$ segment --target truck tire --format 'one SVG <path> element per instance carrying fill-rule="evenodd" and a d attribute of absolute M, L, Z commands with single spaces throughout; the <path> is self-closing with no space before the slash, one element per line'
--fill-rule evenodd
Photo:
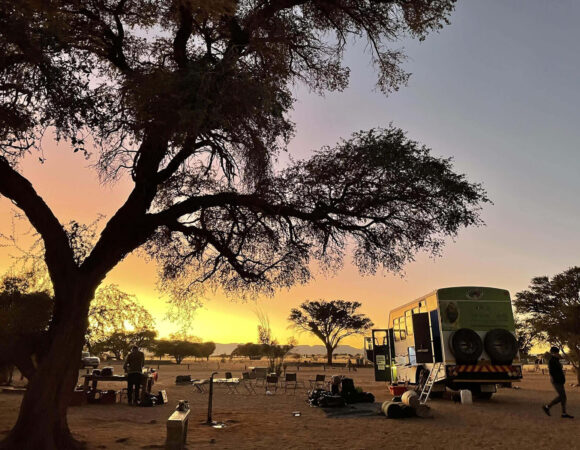
<path fill-rule="evenodd" d="M 510 331 L 503 329 L 493 329 L 486 334 L 484 341 L 485 350 L 490 357 L 493 364 L 506 365 L 511 364 L 518 351 L 518 345 L 516 339 Z"/>
<path fill-rule="evenodd" d="M 474 330 L 466 328 L 461 328 L 453 333 L 450 337 L 449 343 L 453 354 L 455 357 L 458 364 L 475 364 L 482 353 L 484 348 L 484 345 L 479 335 Z"/>

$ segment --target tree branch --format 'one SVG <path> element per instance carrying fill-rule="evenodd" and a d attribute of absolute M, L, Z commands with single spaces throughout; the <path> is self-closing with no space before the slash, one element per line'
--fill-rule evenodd
<path fill-rule="evenodd" d="M 15 170 L 4 157 L 0 156 L 0 193 L 8 198 L 19 208 L 24 212 L 32 225 L 42 237 L 45 247 L 45 258 L 48 269 L 55 286 L 59 286 L 56 281 L 62 281 L 70 278 L 76 269 L 73 252 L 70 246 L 67 235 L 63 227 L 46 203 L 36 192 L 30 182 Z"/>
<path fill-rule="evenodd" d="M 193 16 L 190 8 L 183 2 L 179 7 L 180 23 L 173 42 L 173 56 L 175 61 L 179 68 L 183 69 L 187 67 L 188 63 L 187 50 L 187 43 L 193 31 Z"/>

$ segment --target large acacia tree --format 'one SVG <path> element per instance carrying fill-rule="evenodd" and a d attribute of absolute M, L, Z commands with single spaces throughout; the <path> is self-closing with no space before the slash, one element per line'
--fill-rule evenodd
<path fill-rule="evenodd" d="M 373 326 L 372 321 L 363 314 L 358 313 L 357 310 L 362 306 L 360 302 L 355 302 L 340 300 L 333 300 L 328 302 L 323 300 L 316 301 L 307 301 L 302 303 L 299 308 L 293 308 L 288 319 L 298 331 L 304 331 L 313 334 L 323 342 L 327 351 L 327 360 L 328 364 L 332 364 L 333 354 L 335 349 L 344 338 L 357 334 L 362 334 Z"/>
<path fill-rule="evenodd" d="M 212 282 L 228 290 L 266 291 L 310 280 L 309 261 L 313 256 L 329 267 L 337 267 L 349 242 L 353 243 L 354 261 L 363 272 L 373 272 L 379 267 L 396 271 L 420 249 L 437 253 L 446 236 L 454 235 L 461 227 L 479 224 L 478 210 L 486 198 L 481 188 L 452 171 L 451 161 L 434 157 L 394 127 L 358 133 L 355 137 L 277 172 L 271 164 L 293 135 L 294 127 L 288 116 L 293 104 L 292 85 L 300 81 L 318 93 L 346 88 L 349 70 L 341 62 L 349 38 L 367 39 L 371 58 L 377 69 L 379 87 L 387 92 L 405 83 L 408 75 L 399 67 L 404 54 L 389 45 L 404 35 L 422 38 L 445 25 L 455 0 L 19 0 L 0 0 L 0 193 L 21 209 L 44 242 L 46 263 L 54 289 L 54 309 L 49 328 L 49 346 L 22 402 L 19 417 L 3 445 L 8 448 L 61 449 L 75 447 L 66 419 L 68 397 L 77 380 L 78 357 L 83 344 L 91 298 L 109 271 L 130 253 L 141 247 L 159 262 L 161 277 L 178 301 L 187 302 L 198 287 Z M 69 235 L 50 207 L 18 169 L 18 162 L 25 154 L 37 152 L 46 129 L 58 139 L 68 140 L 76 153 L 93 153 L 97 172 L 104 182 L 128 176 L 135 185 L 123 205 L 109 218 L 96 242 L 79 256 Z"/>
<path fill-rule="evenodd" d="M 516 294 L 514 304 L 518 312 L 527 318 L 527 324 L 538 340 L 560 347 L 575 368 L 578 383 L 580 386 L 580 267 L 572 267 L 550 278 L 547 276 L 533 277 L 528 288 Z"/>

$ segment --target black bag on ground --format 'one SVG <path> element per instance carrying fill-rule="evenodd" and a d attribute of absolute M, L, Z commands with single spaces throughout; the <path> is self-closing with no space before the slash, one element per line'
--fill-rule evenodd
<path fill-rule="evenodd" d="M 363 402 L 374 403 L 375 399 L 375 396 L 371 393 L 367 392 L 363 392 L 361 402 Z"/>
<path fill-rule="evenodd" d="M 101 371 L 100 375 L 103 376 L 113 376 L 113 367 L 105 367 L 101 369 Z"/>
<path fill-rule="evenodd" d="M 317 406 L 316 404 L 319 398 L 325 395 L 330 395 L 332 394 L 324 389 L 323 389 L 318 388 L 308 392 L 308 399 L 311 405 L 312 404 L 313 404 Z"/>
<path fill-rule="evenodd" d="M 149 394 L 145 394 L 144 398 L 142 398 L 141 403 L 140 401 L 139 406 L 146 407 L 152 407 L 157 405 L 158 401 L 158 397 L 157 395 Z"/>
<path fill-rule="evenodd" d="M 311 406 L 324 407 L 341 407 L 346 405 L 345 401 L 342 397 L 338 395 L 334 395 L 329 391 L 322 389 L 315 389 L 309 392 L 309 399 L 308 401 Z"/>
<path fill-rule="evenodd" d="M 344 398 L 338 395 L 324 395 L 319 398 L 317 402 L 319 407 L 342 407 L 346 406 L 346 402 Z"/>

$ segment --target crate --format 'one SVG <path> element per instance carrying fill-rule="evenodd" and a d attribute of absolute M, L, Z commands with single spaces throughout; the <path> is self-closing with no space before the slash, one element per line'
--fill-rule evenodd
<path fill-rule="evenodd" d="M 409 389 L 406 386 L 402 385 L 392 385 L 388 387 L 390 392 L 393 396 L 400 396 Z"/>

